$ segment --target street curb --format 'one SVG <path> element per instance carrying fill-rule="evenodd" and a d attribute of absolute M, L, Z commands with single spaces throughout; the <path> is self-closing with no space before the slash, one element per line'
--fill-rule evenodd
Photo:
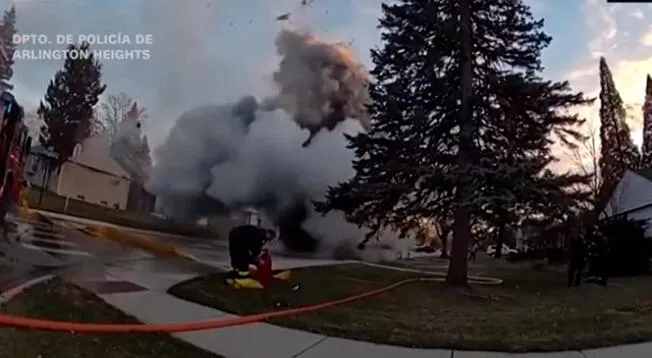
<path fill-rule="evenodd" d="M 152 253 L 156 255 L 168 257 L 176 257 L 188 259 L 187 255 L 179 252 L 174 246 L 167 244 L 158 242 L 136 235 L 105 226 L 87 226 L 87 229 L 79 229 L 82 231 L 92 236 L 104 238 L 129 246 L 139 248 Z"/>
<path fill-rule="evenodd" d="M 0 304 L 5 303 L 9 301 L 19 295 L 23 293 L 23 291 L 37 284 L 45 282 L 55 278 L 56 275 L 51 274 L 47 274 L 42 276 L 29 280 L 17 286 L 5 291 L 0 294 Z"/>
<path fill-rule="evenodd" d="M 110 226 L 89 225 L 84 229 L 78 229 L 91 236 L 104 238 L 130 246 L 139 248 L 157 255 L 169 257 L 177 257 L 197 261 L 194 257 L 178 251 L 174 246 L 158 242 L 141 237 L 137 235 L 125 232 Z M 55 224 L 51 219 L 39 212 L 32 210 L 28 210 L 26 214 L 33 217 L 37 217 L 46 221 L 51 224 Z"/>
<path fill-rule="evenodd" d="M 183 239 L 193 238 L 196 235 L 188 234 L 173 234 L 160 230 L 144 229 L 125 225 L 121 225 L 96 219 L 89 218 L 68 214 L 40 209 L 30 209 L 28 210 L 43 217 L 50 222 L 52 222 L 48 216 L 50 216 L 58 220 L 80 223 L 82 225 L 99 225 L 108 226 L 120 230 L 128 230 L 145 234 L 162 234 Z M 216 233 L 214 236 L 207 236 L 204 238 L 219 237 Z M 205 236 L 199 236 L 203 238 Z"/>
<path fill-rule="evenodd" d="M 94 225 L 89 225 L 84 229 L 77 229 L 91 236 L 105 238 L 129 246 L 139 248 L 159 256 L 180 258 L 206 265 L 204 262 L 191 254 L 187 254 L 177 249 L 175 246 L 147 239 L 136 234 L 130 233 L 117 228 L 112 226 Z M 55 224 L 50 218 L 36 210 L 28 209 L 20 212 L 23 215 L 32 218 L 39 218 L 53 225 Z"/>

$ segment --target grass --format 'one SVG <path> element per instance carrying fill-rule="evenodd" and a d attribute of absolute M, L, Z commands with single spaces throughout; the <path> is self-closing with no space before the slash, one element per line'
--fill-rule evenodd
<path fill-rule="evenodd" d="M 586 349 L 652 340 L 652 277 L 614 279 L 607 288 L 587 284 L 577 288 L 566 288 L 564 273 L 556 271 L 535 271 L 528 267 L 508 267 L 483 268 L 483 273 L 498 275 L 506 281 L 503 285 L 478 287 L 467 290 L 452 288 L 440 283 L 419 283 L 407 285 L 376 297 L 316 312 L 270 321 L 275 324 L 333 336 L 409 347 L 526 352 Z M 304 305 L 342 297 L 380 287 L 406 278 L 415 277 L 416 274 L 354 264 L 294 270 L 292 282 L 280 284 L 266 290 L 233 290 L 224 285 L 222 275 L 207 276 L 182 283 L 170 289 L 170 293 L 181 298 L 237 314 L 244 314 L 275 310 L 281 307 Z M 292 291 L 292 285 L 299 283 L 300 289 Z"/>
<path fill-rule="evenodd" d="M 179 358 L 193 357 L 206 358 L 220 358 L 220 356 L 210 353 L 166 334 L 142 333 L 107 334 L 98 335 L 88 334 L 76 334 L 72 332 L 57 332 L 35 331 L 2 327 L 0 331 L 0 358 L 31 357 L 64 358 L 76 357 L 81 358 L 94 358 L 98 357 L 115 358 L 140 357 Z M 7 303 L 1 310 L 5 313 L 30 316 L 29 317 L 73 321 L 126 323 L 134 323 L 138 321 L 107 304 L 96 296 L 60 279 L 54 280 L 33 286 L 20 296 Z"/>
<path fill-rule="evenodd" d="M 191 222 L 186 222 L 174 221 L 170 219 L 164 219 L 145 213 L 137 213 L 124 211 L 105 206 L 98 205 L 75 199 L 69 199 L 68 207 L 65 209 L 65 198 L 50 191 L 44 191 L 42 201 L 39 200 L 40 196 L 40 188 L 33 188 L 28 193 L 27 199 L 30 208 L 66 214 L 94 220 L 97 220 L 139 229 L 159 231 L 174 234 L 196 236 L 213 237 L 217 236 L 214 232 L 206 228 L 201 227 Z"/>

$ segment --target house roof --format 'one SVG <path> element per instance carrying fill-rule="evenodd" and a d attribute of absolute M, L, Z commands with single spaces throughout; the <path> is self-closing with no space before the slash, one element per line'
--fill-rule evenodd
<path fill-rule="evenodd" d="M 81 149 L 74 161 L 79 165 L 95 171 L 128 179 L 132 178 L 125 169 L 123 169 L 121 165 L 111 158 L 109 151 L 109 141 L 103 137 L 97 136 L 93 136 L 88 138 L 81 143 Z M 31 153 L 38 155 L 48 151 L 41 145 L 36 145 L 31 149 Z"/>
<path fill-rule="evenodd" d="M 641 169 L 633 170 L 633 172 L 648 180 L 648 181 L 652 181 L 652 168 L 649 168 L 645 169 Z"/>
<path fill-rule="evenodd" d="M 111 158 L 108 139 L 101 136 L 91 136 L 83 141 L 81 145 L 81 150 L 75 161 L 84 166 L 121 177 L 126 178 L 130 178 L 130 176 L 116 161 Z"/>

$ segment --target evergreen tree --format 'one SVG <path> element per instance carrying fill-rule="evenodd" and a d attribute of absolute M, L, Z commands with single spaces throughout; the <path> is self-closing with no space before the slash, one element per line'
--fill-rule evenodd
<path fill-rule="evenodd" d="M 4 12 L 0 26 L 0 91 L 10 90 L 14 88 L 9 82 L 13 75 L 13 66 L 14 62 L 13 58 L 16 48 L 16 44 L 13 43 L 13 37 L 16 33 L 16 12 L 15 5 L 12 5 L 9 9 Z"/>
<path fill-rule="evenodd" d="M 643 107 L 643 117 L 644 121 L 643 128 L 643 139 L 641 161 L 641 167 L 646 168 L 652 168 L 652 78 L 648 75 L 646 79 L 646 88 L 645 101 Z"/>
<path fill-rule="evenodd" d="M 576 126 L 581 123 L 576 116 L 563 114 L 568 107 L 587 103 L 582 95 L 571 92 L 567 82 L 557 83 L 543 80 L 536 74 L 541 71 L 540 55 L 551 39 L 541 31 L 544 22 L 534 20 L 527 6 L 521 0 L 500 0 L 489 2 L 477 0 L 433 1 L 402 0 L 382 7 L 383 16 L 380 20 L 383 48 L 372 51 L 374 83 L 370 87 L 372 102 L 369 109 L 373 127 L 370 132 L 347 138 L 356 155 L 354 163 L 355 177 L 328 190 L 326 202 L 316 206 L 319 211 L 342 210 L 348 218 L 357 222 L 381 219 L 398 224 L 415 216 L 430 218 L 444 217 L 454 211 L 454 236 L 447 282 L 454 284 L 465 284 L 467 274 L 467 255 L 472 215 L 496 203 L 506 193 L 514 198 L 509 205 L 519 202 L 542 211 L 542 200 L 563 193 L 562 187 L 577 179 L 569 176 L 557 177 L 548 172 L 541 176 L 541 170 L 552 161 L 550 133 L 554 133 L 563 140 L 579 136 Z M 530 186 L 545 183 L 544 189 Z"/>
<path fill-rule="evenodd" d="M 603 180 L 603 189 L 608 191 L 611 186 L 615 185 L 627 169 L 636 168 L 640 162 L 640 155 L 637 148 L 633 143 L 628 125 L 626 123 L 627 114 L 622 100 L 615 86 L 611 72 L 604 58 L 601 58 L 599 66 L 601 90 L 600 93 L 600 123 L 601 156 L 599 162 L 600 170 Z"/>
<path fill-rule="evenodd" d="M 90 133 L 93 122 L 94 106 L 99 102 L 99 97 L 107 87 L 101 83 L 101 65 L 93 56 L 86 42 L 78 46 L 71 45 L 62 70 L 58 71 L 50 82 L 45 95 L 44 102 L 41 101 L 38 112 L 46 125 L 42 128 L 41 145 L 53 149 L 59 156 L 54 167 L 58 167 L 62 164 L 72 155 L 75 145 L 82 142 Z M 88 56 L 69 55 L 73 50 L 82 53 L 87 53 Z"/>
<path fill-rule="evenodd" d="M 546 169 L 556 159 L 551 152 L 549 133 L 561 130 L 560 138 L 579 139 L 580 135 L 576 129 L 582 122 L 572 115 L 568 116 L 558 113 L 551 113 L 558 109 L 588 103 L 581 94 L 569 93 L 568 83 L 553 83 L 541 80 L 531 72 L 525 73 L 506 74 L 501 82 L 492 84 L 487 93 L 493 93 L 497 99 L 500 110 L 493 114 L 487 113 L 487 119 L 501 125 L 482 128 L 486 138 L 485 142 L 492 145 L 486 149 L 486 163 L 480 165 L 485 169 L 490 168 L 491 177 L 485 178 L 481 190 L 480 216 L 497 228 L 497 243 L 496 256 L 501 257 L 500 248 L 505 234 L 516 227 L 522 217 L 537 215 L 554 216 L 562 220 L 588 199 L 590 193 L 578 189 L 578 185 L 587 182 L 590 175 L 564 174 L 555 174 Z"/>

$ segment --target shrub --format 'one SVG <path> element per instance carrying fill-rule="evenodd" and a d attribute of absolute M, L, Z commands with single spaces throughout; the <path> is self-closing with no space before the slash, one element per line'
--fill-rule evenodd
<path fill-rule="evenodd" d="M 645 236 L 647 224 L 647 220 L 635 220 L 623 218 L 603 222 L 600 226 L 600 230 L 607 240 L 609 252 L 609 270 L 611 275 L 620 276 L 630 276 L 646 274 L 650 271 L 650 239 Z"/>

